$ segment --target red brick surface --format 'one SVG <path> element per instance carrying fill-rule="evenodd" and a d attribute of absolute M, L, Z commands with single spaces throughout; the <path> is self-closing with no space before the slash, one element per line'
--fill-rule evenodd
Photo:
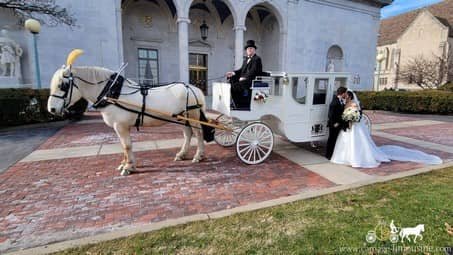
<path fill-rule="evenodd" d="M 416 126 L 408 128 L 388 129 L 382 130 L 382 132 L 408 137 L 416 139 L 435 143 L 449 146 L 453 146 L 453 123 L 447 123 L 443 124 L 439 124 L 423 126 Z"/>
<path fill-rule="evenodd" d="M 157 221 L 200 213 L 206 213 L 294 194 L 304 191 L 335 186 L 331 182 L 275 154 L 262 164 L 254 166 L 246 166 L 238 160 L 233 149 L 226 149 L 216 145 L 208 145 L 207 150 L 207 160 L 196 165 L 189 161 L 172 162 L 177 149 L 144 152 L 136 153 L 139 172 L 122 178 L 115 169 L 121 159 L 121 154 L 24 163 L 18 163 L 0 175 L 0 199 L 2 206 L 0 210 L 0 252 L 2 246 L 13 247 L 28 247 L 105 231 L 117 226 Z"/>
<path fill-rule="evenodd" d="M 365 110 L 364 112 L 366 113 L 371 120 L 373 125 L 374 124 L 390 123 L 394 122 L 413 121 L 418 120 L 417 118 L 413 117 L 402 116 L 400 115 L 388 112 L 380 111 Z"/>
<path fill-rule="evenodd" d="M 74 123 L 66 126 L 60 130 L 39 147 L 39 149 L 49 149 L 95 145 L 119 143 L 119 139 L 113 129 L 103 123 L 80 124 Z M 183 138 L 183 127 L 176 124 L 168 124 L 158 127 L 140 127 L 140 131 L 136 131 L 135 127 L 131 128 L 131 137 L 133 142 L 144 141 L 161 140 Z"/>

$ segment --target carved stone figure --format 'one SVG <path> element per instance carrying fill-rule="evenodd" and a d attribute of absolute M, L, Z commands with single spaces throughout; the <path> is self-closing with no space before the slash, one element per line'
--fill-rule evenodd
<path fill-rule="evenodd" d="M 0 76 L 7 77 L 12 77 L 16 78 L 20 80 L 21 78 L 21 70 L 20 59 L 23 53 L 22 48 L 14 41 L 8 37 L 6 31 L 2 29 L 2 35 L 0 38 Z"/>
<path fill-rule="evenodd" d="M 333 72 L 335 71 L 335 67 L 333 61 L 334 60 L 329 60 L 329 63 L 327 67 L 327 72 Z"/>

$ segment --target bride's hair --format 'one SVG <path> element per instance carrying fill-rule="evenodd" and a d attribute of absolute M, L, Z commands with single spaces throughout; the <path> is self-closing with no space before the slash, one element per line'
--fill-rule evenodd
<path fill-rule="evenodd" d="M 347 93 L 350 99 L 353 100 L 354 98 L 354 93 L 353 92 L 348 90 Z"/>

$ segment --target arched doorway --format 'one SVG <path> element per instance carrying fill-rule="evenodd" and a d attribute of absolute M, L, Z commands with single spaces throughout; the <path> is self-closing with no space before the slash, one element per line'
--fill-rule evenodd
<path fill-rule="evenodd" d="M 189 17 L 190 21 L 189 28 L 189 82 L 203 90 L 206 95 L 211 94 L 211 90 L 212 83 L 222 78 L 226 71 L 232 70 L 234 58 L 234 34 L 233 27 L 234 23 L 233 16 L 227 4 L 221 0 L 194 0 L 191 4 L 189 11 Z"/>
<path fill-rule="evenodd" d="M 261 56 L 263 64 L 263 71 L 282 71 L 282 64 L 281 66 L 282 59 L 281 46 L 282 42 L 281 35 L 281 27 L 279 23 L 279 15 L 276 14 L 277 11 L 274 7 L 267 3 L 262 3 L 252 7 L 248 12 L 246 17 L 245 24 L 247 29 L 244 37 L 244 41 L 251 40 L 255 40 L 258 47 L 257 51 L 257 55 Z"/>

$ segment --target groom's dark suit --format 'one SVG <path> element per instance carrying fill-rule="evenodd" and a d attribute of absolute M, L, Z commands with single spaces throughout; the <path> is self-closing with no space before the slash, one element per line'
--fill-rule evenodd
<path fill-rule="evenodd" d="M 326 158 L 330 160 L 332 156 L 335 146 L 338 135 L 343 126 L 342 114 L 344 110 L 344 106 L 340 100 L 337 96 L 334 96 L 329 106 L 328 117 L 328 122 L 327 126 L 329 127 L 329 135 L 327 143 L 326 152 Z M 337 123 L 339 123 L 337 127 L 333 126 Z"/>

